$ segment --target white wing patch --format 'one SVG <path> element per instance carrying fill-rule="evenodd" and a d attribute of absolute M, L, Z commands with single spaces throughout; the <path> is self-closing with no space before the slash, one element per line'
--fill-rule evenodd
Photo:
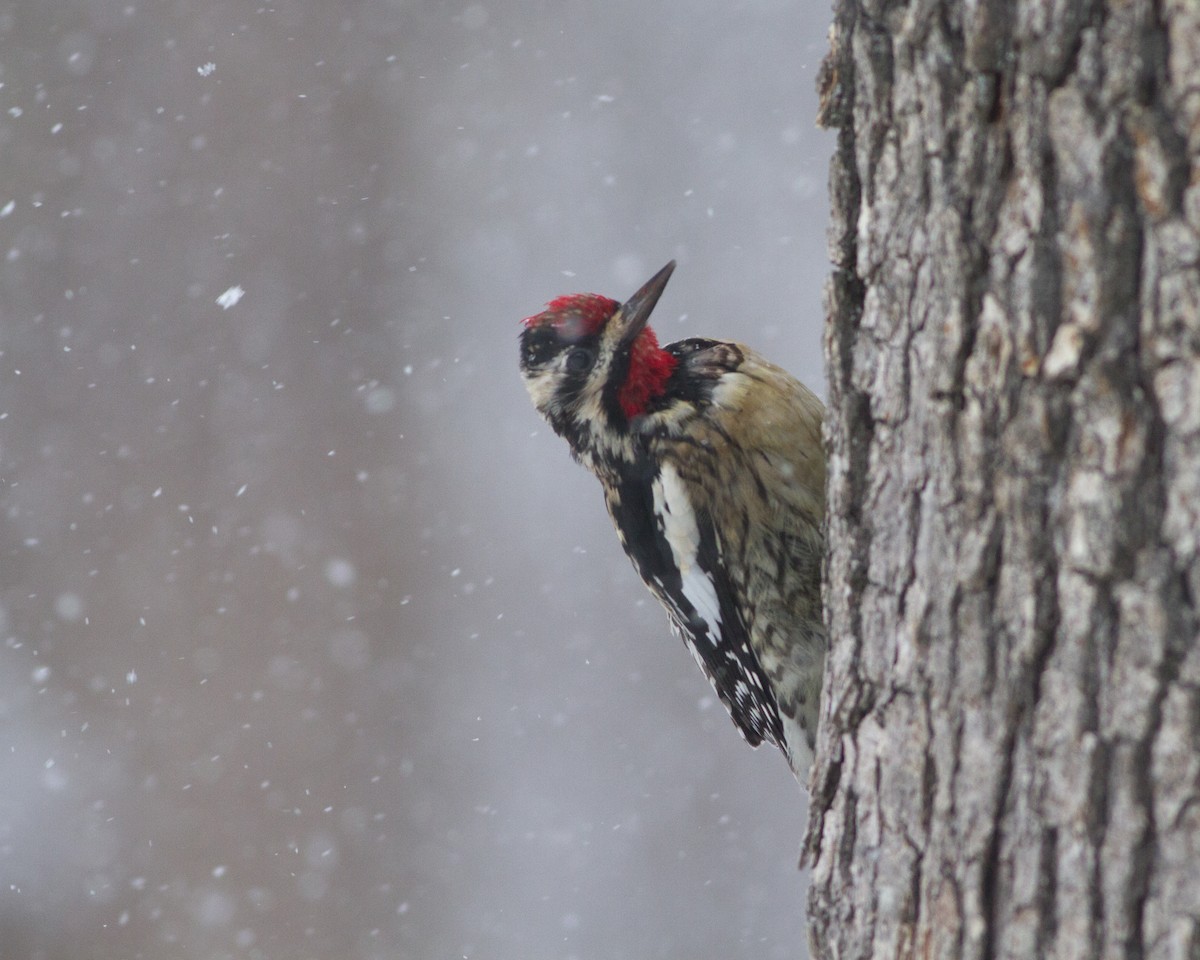
<path fill-rule="evenodd" d="M 675 564 L 680 574 L 682 592 L 695 611 L 708 625 L 708 638 L 716 647 L 721 631 L 720 607 L 715 585 L 712 579 L 699 565 L 700 533 L 694 512 L 684 482 L 672 464 L 666 461 L 652 485 L 655 512 L 662 526 L 663 535 L 671 550 Z"/>

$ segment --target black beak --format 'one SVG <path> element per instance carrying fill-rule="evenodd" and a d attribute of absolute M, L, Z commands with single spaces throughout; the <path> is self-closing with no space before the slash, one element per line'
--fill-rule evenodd
<path fill-rule="evenodd" d="M 658 301 L 676 265 L 673 259 L 661 269 L 621 306 L 616 321 L 619 325 L 620 336 L 619 343 L 621 347 L 627 347 L 633 342 L 647 324 L 650 315 Z"/>

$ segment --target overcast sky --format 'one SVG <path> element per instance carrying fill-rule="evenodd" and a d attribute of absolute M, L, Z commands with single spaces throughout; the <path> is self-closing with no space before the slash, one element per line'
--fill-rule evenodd
<path fill-rule="evenodd" d="M 802 958 L 804 877 L 796 869 L 805 805 L 781 755 L 748 749 L 619 549 L 596 485 L 534 414 L 516 373 L 517 322 L 557 294 L 590 290 L 623 299 L 671 257 L 680 263 L 654 319 L 663 340 L 705 334 L 746 340 L 824 394 L 820 348 L 829 136 L 814 130 L 814 81 L 830 16 L 827 2 L 638 0 L 437 4 L 426 0 L 19 0 L 0 3 L 0 765 L 0 954 L 7 960 L 299 958 L 318 960 L 732 960 Z"/>

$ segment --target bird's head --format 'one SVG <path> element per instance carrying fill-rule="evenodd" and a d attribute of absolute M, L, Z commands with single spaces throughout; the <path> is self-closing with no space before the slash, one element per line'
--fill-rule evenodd
<path fill-rule="evenodd" d="M 524 382 L 537 409 L 558 433 L 568 439 L 577 456 L 590 451 L 603 437 L 626 434 L 630 422 L 648 409 L 648 405 L 663 394 L 678 359 L 660 348 L 656 337 L 647 322 L 676 264 L 672 260 L 623 303 L 595 294 L 573 294 L 554 299 L 542 313 L 524 319 L 520 339 L 520 367 Z"/>

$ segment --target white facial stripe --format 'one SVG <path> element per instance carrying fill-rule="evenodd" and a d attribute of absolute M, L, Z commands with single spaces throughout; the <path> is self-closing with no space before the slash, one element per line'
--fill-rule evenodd
<path fill-rule="evenodd" d="M 540 411 L 548 410 L 553 400 L 556 385 L 551 375 L 546 372 L 539 372 L 532 375 L 525 376 L 524 380 L 526 388 L 536 408 Z"/>
<path fill-rule="evenodd" d="M 681 576 L 682 592 L 700 617 L 709 625 L 710 640 L 715 644 L 720 634 L 720 608 L 715 586 L 710 576 L 700 568 L 697 560 L 700 546 L 700 534 L 693 509 L 684 483 L 673 465 L 668 462 L 663 465 L 653 484 L 654 505 L 657 514 L 662 518 L 663 532 Z"/>

